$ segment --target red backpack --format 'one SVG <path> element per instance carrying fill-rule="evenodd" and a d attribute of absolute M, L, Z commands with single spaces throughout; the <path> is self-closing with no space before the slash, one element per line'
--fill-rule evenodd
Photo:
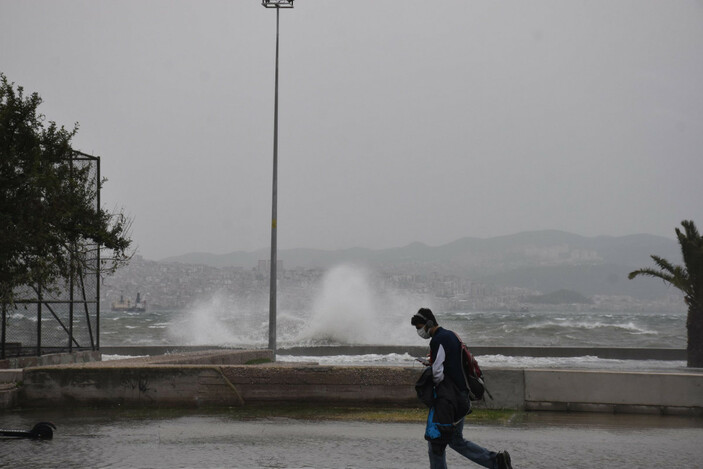
<path fill-rule="evenodd" d="M 490 392 L 486 389 L 484 377 L 477 361 L 468 348 L 455 331 L 455 334 L 461 345 L 461 355 L 462 371 L 463 371 L 466 384 L 469 390 L 469 397 L 471 401 L 483 400 L 485 392 L 492 399 Z"/>

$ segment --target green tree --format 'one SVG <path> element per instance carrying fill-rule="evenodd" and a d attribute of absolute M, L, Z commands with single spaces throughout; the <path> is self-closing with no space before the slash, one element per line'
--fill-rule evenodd
<path fill-rule="evenodd" d="M 42 100 L 36 92 L 26 97 L 22 87 L 10 83 L 4 74 L 0 73 L 0 304 L 12 304 L 18 287 L 50 288 L 71 275 L 81 275 L 95 269 L 94 264 L 85 260 L 96 255 L 87 251 L 92 245 L 102 247 L 105 257 L 100 271 L 110 271 L 129 259 L 128 250 L 131 243 L 129 236 L 130 220 L 121 213 L 110 213 L 97 206 L 96 195 L 104 181 L 96 181 L 88 166 L 75 165 L 72 160 L 76 153 L 71 146 L 71 140 L 76 134 L 78 125 L 69 131 L 37 112 Z"/>
<path fill-rule="evenodd" d="M 685 301 L 688 306 L 687 327 L 687 359 L 689 367 L 703 367 L 703 238 L 698 231 L 693 221 L 685 220 L 681 222 L 683 232 L 676 227 L 675 231 L 681 248 L 684 266 L 675 265 L 663 258 L 653 255 L 651 256 L 658 268 L 646 268 L 634 271 L 629 274 L 630 280 L 640 275 L 659 278 L 672 285 L 683 292 Z"/>

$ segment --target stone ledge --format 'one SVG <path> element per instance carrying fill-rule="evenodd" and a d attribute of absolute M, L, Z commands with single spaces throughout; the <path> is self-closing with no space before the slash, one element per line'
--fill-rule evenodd
<path fill-rule="evenodd" d="M 45 366 L 65 364 L 93 362 L 100 361 L 101 355 L 99 351 L 87 350 L 89 351 L 78 351 L 70 353 L 61 353 L 49 354 L 38 356 L 31 356 L 13 357 L 0 360 L 0 370 L 7 369 L 18 369 L 36 366 Z"/>
<path fill-rule="evenodd" d="M 186 352 L 180 352 L 154 356 L 136 357 L 122 359 L 85 363 L 80 365 L 84 367 L 103 368 L 128 367 L 158 365 L 243 365 L 251 361 L 273 361 L 273 353 L 269 350 L 236 350 L 216 349 L 214 350 L 202 350 Z M 73 364 L 67 364 L 63 367 L 69 367 Z"/>
<path fill-rule="evenodd" d="M 9 409 L 13 408 L 17 406 L 19 401 L 19 389 L 15 387 L 10 389 L 0 389 L 0 409 Z"/>
<path fill-rule="evenodd" d="M 602 404 L 609 406 L 623 405 L 624 406 L 703 407 L 703 374 L 693 371 L 688 373 L 624 372 L 584 370 L 525 370 L 525 392 L 524 401 L 529 402 L 578 403 Z"/>
<path fill-rule="evenodd" d="M 0 369 L 0 383 L 15 383 L 22 380 L 23 374 L 23 369 Z"/>
<path fill-rule="evenodd" d="M 525 410 L 532 411 L 576 412 L 612 413 L 613 414 L 646 414 L 680 416 L 695 416 L 699 417 L 703 416 L 703 408 L 699 407 L 666 406 L 648 405 L 599 404 L 578 402 L 547 402 L 525 401 Z"/>

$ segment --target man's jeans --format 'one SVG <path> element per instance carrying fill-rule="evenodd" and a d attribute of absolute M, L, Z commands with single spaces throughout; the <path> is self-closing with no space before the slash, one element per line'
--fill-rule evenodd
<path fill-rule="evenodd" d="M 464 440 L 463 433 L 464 419 L 462 419 L 455 428 L 449 447 L 470 460 L 486 468 L 493 469 L 496 467 L 496 457 L 497 453 L 488 450 L 470 441 Z M 430 464 L 430 469 L 446 469 L 446 450 L 440 455 L 435 454 L 432 450 L 432 445 L 428 441 L 428 448 Z"/>

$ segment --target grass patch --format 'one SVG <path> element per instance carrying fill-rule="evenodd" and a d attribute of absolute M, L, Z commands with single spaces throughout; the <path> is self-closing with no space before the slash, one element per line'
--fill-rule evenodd
<path fill-rule="evenodd" d="M 249 360 L 244 363 L 246 365 L 255 365 L 267 363 L 271 363 L 274 361 L 268 358 L 256 358 L 258 359 L 253 359 Z"/>

